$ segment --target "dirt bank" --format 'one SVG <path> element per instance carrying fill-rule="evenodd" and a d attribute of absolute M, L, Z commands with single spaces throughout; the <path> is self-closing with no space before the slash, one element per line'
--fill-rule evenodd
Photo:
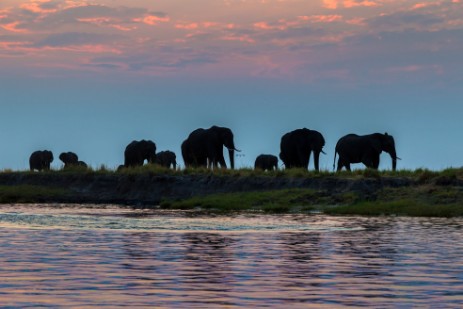
<path fill-rule="evenodd" d="M 189 198 L 195 196 L 204 196 L 212 194 L 257 191 L 267 191 L 294 188 L 307 188 L 330 194 L 337 194 L 345 192 L 354 192 L 366 198 L 385 188 L 394 188 L 414 186 L 419 185 L 418 181 L 410 177 L 396 177 L 354 178 L 332 176 L 314 177 L 235 176 L 203 174 L 195 175 L 160 175 L 148 173 L 138 174 L 110 173 L 105 174 L 91 173 L 71 174 L 54 172 L 46 173 L 16 173 L 0 173 L 0 185 L 4 188 L 26 186 L 30 188 L 38 187 L 62 190 L 60 194 L 53 194 L 41 193 L 34 198 L 36 202 L 77 203 L 111 203 L 131 205 L 157 205 L 163 200 L 177 200 Z M 462 182 L 457 179 L 452 181 Z"/>

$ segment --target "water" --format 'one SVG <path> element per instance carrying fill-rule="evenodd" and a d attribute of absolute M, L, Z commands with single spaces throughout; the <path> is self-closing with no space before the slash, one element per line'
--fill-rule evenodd
<path fill-rule="evenodd" d="M 256 307 L 294 308 L 347 306 L 394 307 L 463 307 L 463 249 L 462 238 L 463 218 L 448 219 L 428 218 L 402 218 L 332 217 L 321 215 L 260 215 L 214 216 L 193 212 L 134 210 L 112 206 L 97 206 L 5 205 L 0 207 L 0 306 L 10 308 L 106 307 L 110 308 L 125 307 L 211 308 Z"/>

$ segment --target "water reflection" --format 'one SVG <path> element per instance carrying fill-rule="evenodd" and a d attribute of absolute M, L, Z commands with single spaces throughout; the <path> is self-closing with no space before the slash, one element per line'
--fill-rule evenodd
<path fill-rule="evenodd" d="M 447 219 L 340 217 L 292 215 L 276 216 L 263 215 L 209 216 L 198 214 L 141 210 L 134 211 L 113 206 L 102 208 L 11 205 L 0 207 L 0 305 L 7 307 L 99 307 L 103 306 L 178 307 L 200 308 L 209 307 L 256 307 L 260 306 L 281 307 L 333 306 L 408 307 L 461 307 L 463 303 L 463 246 L 461 242 L 462 218 Z"/>

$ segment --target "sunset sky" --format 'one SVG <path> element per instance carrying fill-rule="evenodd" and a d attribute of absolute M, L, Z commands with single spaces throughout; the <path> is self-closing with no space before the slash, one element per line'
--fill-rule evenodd
<path fill-rule="evenodd" d="M 463 1 L 353 0 L 106 0 L 50 0 L 1 0 L 0 5 L 0 137 L 1 142 L 0 169 L 27 169 L 30 152 L 39 149 L 51 149 L 55 155 L 54 168 L 62 166 L 57 156 L 63 151 L 75 151 L 81 159 L 96 167 L 102 164 L 112 167 L 122 164 L 124 147 L 134 139 L 152 139 L 160 150 L 173 149 L 182 164 L 180 145 L 193 129 L 215 125 L 230 127 L 235 134 L 235 145 L 243 150 L 236 167 L 251 166 L 259 153 L 278 154 L 280 138 L 285 132 L 304 127 L 320 131 L 326 138 L 325 156 L 321 158 L 321 169 L 332 169 L 335 142 L 347 133 L 367 134 L 386 131 L 395 137 L 398 155 L 404 160 L 398 162 L 398 168 L 423 168 L 438 169 L 463 166 Z M 382 156 L 381 168 L 391 168 L 390 158 Z"/>

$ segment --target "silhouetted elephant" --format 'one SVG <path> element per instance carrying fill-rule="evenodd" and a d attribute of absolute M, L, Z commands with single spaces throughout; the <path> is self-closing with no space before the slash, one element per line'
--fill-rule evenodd
<path fill-rule="evenodd" d="M 87 165 L 85 162 L 81 161 L 79 161 L 77 154 L 76 154 L 73 152 L 64 152 L 59 155 L 59 159 L 64 163 L 64 168 L 68 168 L 74 166 L 85 167 L 86 169 Z"/>
<path fill-rule="evenodd" d="M 83 167 L 87 168 L 88 166 L 86 162 L 82 161 L 78 161 L 77 164 L 77 166 Z"/>
<path fill-rule="evenodd" d="M 30 170 L 32 171 L 36 170 L 40 171 L 44 170 L 48 170 L 50 169 L 50 165 L 54 158 L 52 152 L 47 150 L 42 150 L 44 151 L 36 151 L 32 153 L 29 159 Z"/>
<path fill-rule="evenodd" d="M 219 164 L 223 168 L 227 168 L 227 166 L 223 154 L 223 146 L 227 147 L 229 154 L 230 166 L 233 170 L 234 166 L 234 152 L 239 150 L 235 149 L 233 133 L 229 128 L 213 126 L 208 129 L 199 128 L 190 133 L 187 139 L 181 145 L 183 159 L 186 167 L 196 167 L 200 166 L 217 168 Z"/>
<path fill-rule="evenodd" d="M 314 162 L 315 170 L 319 172 L 319 159 L 320 153 L 324 153 L 322 149 L 325 145 L 325 141 L 321 133 L 314 130 L 310 130 L 306 128 L 297 129 L 282 136 L 280 146 L 280 158 L 287 168 L 308 168 L 311 152 L 314 152 Z"/>
<path fill-rule="evenodd" d="M 380 155 L 382 151 L 389 153 L 392 159 L 392 169 L 396 171 L 396 162 L 398 158 L 396 152 L 394 139 L 391 135 L 378 133 L 360 136 L 355 134 L 349 134 L 339 139 L 336 145 L 333 167 L 335 167 L 336 155 L 339 155 L 337 171 L 340 171 L 344 166 L 349 171 L 351 170 L 350 165 L 352 163 L 362 163 L 369 168 L 378 169 L 380 159 Z"/>
<path fill-rule="evenodd" d="M 278 168 L 278 159 L 276 156 L 268 154 L 261 154 L 256 158 L 254 167 L 255 169 L 270 170 L 277 170 Z"/>
<path fill-rule="evenodd" d="M 64 152 L 59 155 L 59 159 L 64 163 L 64 168 L 68 167 L 72 165 L 77 165 L 78 161 L 78 155 L 72 152 Z"/>
<path fill-rule="evenodd" d="M 139 141 L 132 141 L 126 148 L 124 152 L 124 166 L 127 167 L 142 166 L 146 160 L 150 163 L 154 163 L 156 154 L 156 146 L 154 142 L 149 140 L 143 140 Z"/>
<path fill-rule="evenodd" d="M 172 166 L 173 169 L 176 169 L 177 164 L 176 160 L 176 156 L 174 152 L 168 150 L 166 151 L 162 151 L 156 154 L 156 156 L 155 163 L 161 166 L 169 168 Z"/>

